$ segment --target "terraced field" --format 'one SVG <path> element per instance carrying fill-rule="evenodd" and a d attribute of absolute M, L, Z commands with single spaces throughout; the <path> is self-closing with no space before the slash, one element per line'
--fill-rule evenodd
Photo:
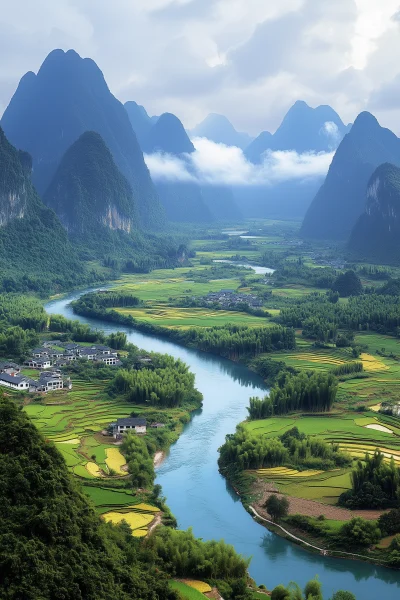
<path fill-rule="evenodd" d="M 340 495 L 351 487 L 350 474 L 349 469 L 337 469 L 330 471 L 306 471 L 300 472 L 289 469 L 282 468 L 280 469 L 261 469 L 256 471 L 256 474 L 264 480 L 273 483 L 280 492 L 294 497 L 317 501 L 326 504 L 332 505 L 336 504 Z"/>
<path fill-rule="evenodd" d="M 242 312 L 206 309 L 204 308 L 187 308 L 167 307 L 163 305 L 156 304 L 150 308 L 120 308 L 116 309 L 120 314 L 129 315 L 138 320 L 146 321 L 166 327 L 177 328 L 200 327 L 219 326 L 229 323 L 253 326 L 268 325 L 269 321 L 264 318 L 255 316 Z"/>
<path fill-rule="evenodd" d="M 379 447 L 389 461 L 392 454 L 395 460 L 400 463 L 400 429 L 395 419 L 376 414 L 372 411 L 361 417 L 357 413 L 339 414 L 332 414 L 324 416 L 308 416 L 296 415 L 246 422 L 245 427 L 256 435 L 264 435 L 268 437 L 275 437 L 281 435 L 294 426 L 298 427 L 299 431 L 308 435 L 317 436 L 329 442 L 339 443 L 340 448 L 345 450 L 355 457 L 364 457 L 366 452 L 372 453 Z M 390 432 L 376 430 L 368 427 L 373 424 L 378 425 L 390 430 Z"/>

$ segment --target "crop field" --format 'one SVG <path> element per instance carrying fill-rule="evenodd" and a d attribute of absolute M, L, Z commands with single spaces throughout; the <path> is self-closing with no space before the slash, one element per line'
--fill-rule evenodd
<path fill-rule="evenodd" d="M 330 349 L 326 349 L 312 348 L 310 344 L 305 340 L 300 338 L 296 340 L 298 348 L 296 351 L 284 352 L 272 355 L 271 359 L 282 360 L 288 365 L 300 370 L 329 370 L 344 363 L 354 360 L 348 351 L 334 348 Z"/>
<path fill-rule="evenodd" d="M 253 326 L 268 325 L 269 321 L 262 317 L 255 316 L 242 312 L 217 310 L 202 308 L 187 308 L 167 307 L 160 305 L 156 305 L 150 308 L 120 308 L 116 309 L 120 314 L 129 315 L 138 320 L 148 321 L 161 326 L 175 328 L 198 327 L 220 326 L 229 323 Z"/>
<path fill-rule="evenodd" d="M 336 504 L 339 496 L 351 487 L 350 474 L 350 469 L 337 469 L 330 471 L 311 471 L 311 470 L 300 472 L 289 469 L 261 469 L 256 471 L 257 475 L 268 482 L 274 483 L 279 491 L 290 496 L 312 500 L 331 505 Z"/>
<path fill-rule="evenodd" d="M 200 592 L 192 587 L 180 581 L 172 580 L 168 583 L 172 589 L 178 592 L 181 597 L 185 600 L 204 600 L 205 596 Z"/>
<path fill-rule="evenodd" d="M 264 435 L 268 437 L 278 437 L 294 426 L 298 427 L 299 431 L 308 435 L 317 436 L 329 442 L 339 443 L 341 449 L 348 451 L 355 458 L 364 457 L 366 452 L 373 453 L 378 447 L 389 461 L 392 455 L 396 462 L 400 462 L 400 429 L 389 422 L 385 417 L 372 412 L 366 416 L 360 417 L 358 413 L 336 414 L 331 414 L 324 416 L 309 416 L 295 415 L 245 422 L 245 427 L 255 435 Z M 380 425 L 386 429 L 390 429 L 390 432 L 383 431 L 369 428 L 373 425 Z"/>
<path fill-rule="evenodd" d="M 210 585 L 209 584 L 199 580 L 185 580 L 185 584 L 198 591 L 202 593 L 207 593 L 211 591 L 212 589 Z"/>
<path fill-rule="evenodd" d="M 122 470 L 122 467 L 126 465 L 126 461 L 124 457 L 119 450 L 120 449 L 113 447 L 115 448 L 107 448 L 105 452 L 106 452 L 106 457 L 105 461 L 108 468 L 113 470 L 119 475 L 125 475 L 126 471 Z"/>
<path fill-rule="evenodd" d="M 158 508 L 147 504 L 134 504 L 118 510 L 114 510 L 102 513 L 102 518 L 106 521 L 110 521 L 115 524 L 125 521 L 130 527 L 132 531 L 132 535 L 136 537 L 144 537 L 148 532 L 148 528 L 154 520 L 156 514 L 160 512 Z"/>

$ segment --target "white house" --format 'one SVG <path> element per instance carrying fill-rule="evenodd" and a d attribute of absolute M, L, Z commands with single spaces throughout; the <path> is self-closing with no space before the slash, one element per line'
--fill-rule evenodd
<path fill-rule="evenodd" d="M 9 375 L 5 373 L 0 373 L 0 385 L 6 387 L 18 390 L 23 391 L 29 390 L 30 386 L 30 382 L 28 378 L 24 377 L 16 376 Z"/>
<path fill-rule="evenodd" d="M 118 420 L 112 424 L 113 430 L 113 437 L 116 438 L 122 435 L 127 432 L 135 430 L 134 431 L 139 434 L 143 434 L 146 433 L 146 428 L 147 424 L 146 419 L 142 418 L 123 418 Z"/>

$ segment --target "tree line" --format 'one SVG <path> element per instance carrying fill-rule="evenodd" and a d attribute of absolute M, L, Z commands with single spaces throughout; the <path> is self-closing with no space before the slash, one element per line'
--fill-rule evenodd
<path fill-rule="evenodd" d="M 251 398 L 248 410 L 250 419 L 260 419 L 300 410 L 307 412 L 326 412 L 330 411 L 336 397 L 338 386 L 338 382 L 335 376 L 331 373 L 321 373 L 309 371 L 296 374 L 292 374 L 288 372 L 282 372 L 277 378 L 276 385 L 271 389 L 270 394 L 266 396 L 262 399 L 258 398 Z"/>
<path fill-rule="evenodd" d="M 219 465 L 221 469 L 232 469 L 241 471 L 249 469 L 256 469 L 283 466 L 294 468 L 318 468 L 324 470 L 345 466 L 351 463 L 351 457 L 344 453 L 340 452 L 337 444 L 329 444 L 320 439 L 302 434 L 296 427 L 284 434 L 279 438 L 271 438 L 261 435 L 255 435 L 247 431 L 243 425 L 239 425 L 235 434 L 230 434 L 226 436 L 225 442 L 220 449 Z"/>

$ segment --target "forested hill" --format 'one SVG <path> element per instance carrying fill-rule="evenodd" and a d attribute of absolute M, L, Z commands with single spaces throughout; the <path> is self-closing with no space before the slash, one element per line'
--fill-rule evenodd
<path fill-rule="evenodd" d="M 377 168 L 369 181 L 366 193 L 366 203 L 365 210 L 358 220 L 352 232 L 348 248 L 362 258 L 372 261 L 377 260 L 386 263 L 400 264 L 400 168 L 386 162 Z"/>
<path fill-rule="evenodd" d="M 85 132 L 66 152 L 47 191 L 44 196 L 45 203 L 55 211 L 68 233 L 81 235 L 86 234 L 99 235 L 99 227 L 130 232 L 138 225 L 131 187 L 126 179 L 119 171 L 115 164 L 111 154 L 100 135 L 94 132 Z"/>
<path fill-rule="evenodd" d="M 337 149 L 325 181 L 315 197 L 304 219 L 301 231 L 302 235 L 309 238 L 328 239 L 348 239 L 352 229 L 365 208 L 365 193 L 369 179 L 377 167 L 387 161 L 400 166 L 400 140 L 389 130 L 381 127 L 375 117 L 367 112 L 363 112 L 357 118 L 351 130 L 345 137 Z"/>
<path fill-rule="evenodd" d="M 262 154 L 267 150 L 293 150 L 300 153 L 313 151 L 317 152 L 334 150 L 348 130 L 337 113 L 329 106 L 319 106 L 315 108 L 310 107 L 303 101 L 297 101 L 288 111 L 278 129 L 273 135 L 268 132 L 263 132 L 246 148 L 245 153 L 248 159 L 256 163 L 261 162 Z"/>
<path fill-rule="evenodd" d="M 31 161 L 29 155 L 17 151 L 8 141 L 0 127 L 0 286 L 5 291 L 30 290 L 45 292 L 56 289 L 64 289 L 90 280 L 68 240 L 67 236 L 54 212 L 43 204 L 30 180 Z"/>
<path fill-rule="evenodd" d="M 121 600 L 165 598 L 176 598 L 168 588 L 167 579 L 159 570 L 147 564 L 132 536 L 122 529 L 101 522 L 94 510 L 74 482 L 60 453 L 38 433 L 24 412 L 11 400 L 0 398 L 0 501 L 2 509 L 0 523 L 0 597 L 4 600 L 40 599 L 47 600 L 106 600 L 117 598 Z"/>
<path fill-rule="evenodd" d="M 98 66 L 91 59 L 83 59 L 74 51 L 54 50 L 48 55 L 37 74 L 30 72 L 24 76 L 2 118 L 1 124 L 8 138 L 16 147 L 27 151 L 32 155 L 34 168 L 33 181 L 41 195 L 45 192 L 66 150 L 86 131 L 94 131 L 100 134 L 111 152 L 118 167 L 128 180 L 131 186 L 142 224 L 147 227 L 156 227 L 163 224 L 164 213 L 127 114 L 123 106 L 111 93 Z"/>

